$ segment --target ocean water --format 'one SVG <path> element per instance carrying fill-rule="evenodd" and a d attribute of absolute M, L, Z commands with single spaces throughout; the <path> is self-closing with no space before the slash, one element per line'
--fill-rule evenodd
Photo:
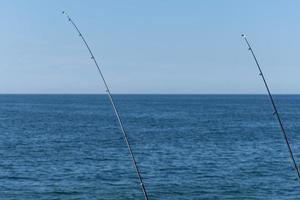
<path fill-rule="evenodd" d="M 242 199 L 300 199 L 300 183 L 292 166 L 287 149 L 275 118 L 267 96 L 261 95 L 116 95 L 115 99 L 122 117 L 141 171 L 150 200 Z M 126 147 L 106 95 L 0 95 L 0 199 L 9 200 L 17 199 L 46 200 L 61 199 L 65 200 L 86 199 L 129 200 L 144 199 Z M 297 160 L 300 165 L 300 96 L 293 95 L 289 96 L 274 96 L 276 101 Z"/>

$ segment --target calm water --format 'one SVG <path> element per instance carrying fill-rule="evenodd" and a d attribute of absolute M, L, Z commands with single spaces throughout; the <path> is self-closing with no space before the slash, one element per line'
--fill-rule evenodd
<path fill-rule="evenodd" d="M 151 200 L 234 199 L 300 199 L 300 184 L 292 167 L 286 147 L 274 117 L 267 97 L 246 95 L 237 96 L 223 95 L 119 95 L 115 97 L 145 181 Z M 61 199 L 101 199 L 116 200 L 143 199 L 127 150 L 106 96 L 100 95 L 0 95 L 0 199 L 28 199 L 32 200 Z M 300 164 L 300 96 L 275 96 L 276 100 L 299 164 Z"/>

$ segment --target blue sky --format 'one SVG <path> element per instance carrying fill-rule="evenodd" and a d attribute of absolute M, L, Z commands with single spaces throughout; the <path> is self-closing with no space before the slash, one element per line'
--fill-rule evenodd
<path fill-rule="evenodd" d="M 271 88 L 274 93 L 300 93 L 300 38 L 300 1 L 267 1 L 199 0 L 155 0 L 147 1 L 137 0 L 93 1 L 35 0 L 25 1 L 3 0 L 0 4 L 1 45 L 0 52 L 0 93 L 104 93 L 104 87 L 90 58 L 80 39 L 61 12 L 65 9 L 76 22 L 90 44 L 100 64 L 113 93 L 195 93 L 199 94 L 228 93 L 232 94 L 249 93 L 265 93 L 264 86 L 258 75 L 257 69 L 240 35 L 245 32 L 252 44 Z"/>

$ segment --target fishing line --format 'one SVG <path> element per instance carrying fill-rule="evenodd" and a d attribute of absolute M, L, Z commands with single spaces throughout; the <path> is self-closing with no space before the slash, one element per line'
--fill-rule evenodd
<path fill-rule="evenodd" d="M 105 86 L 107 94 L 115 115 L 117 119 L 119 126 L 124 138 L 124 140 L 126 144 L 131 157 L 132 161 L 134 167 L 138 178 L 140 183 L 141 189 L 144 195 L 145 199 L 146 200 L 148 200 L 148 195 L 144 185 L 143 179 L 141 175 L 141 173 L 137 165 L 137 163 L 130 144 L 128 138 L 128 136 L 123 125 L 123 123 L 119 114 L 119 112 L 116 106 L 114 101 L 107 83 L 99 66 L 89 46 L 84 37 L 77 26 L 67 13 L 65 11 L 61 12 L 67 17 L 69 21 L 74 27 L 78 33 L 85 45 L 89 52 L 91 56 L 91 58 L 96 66 L 103 82 Z"/>
<path fill-rule="evenodd" d="M 248 47 L 248 49 L 251 53 L 254 59 L 259 71 L 259 75 L 261 76 L 268 93 L 274 112 L 273 113 L 276 117 L 280 127 L 282 133 L 286 144 L 287 145 L 290 156 L 293 162 L 294 167 L 296 170 L 299 179 L 300 181 L 300 175 L 298 167 L 293 154 L 286 132 L 283 126 L 282 121 L 278 112 L 277 107 L 274 100 L 267 83 L 264 75 L 259 64 L 257 59 L 251 46 L 249 42 L 244 34 L 242 34 L 242 36 L 244 39 Z"/>

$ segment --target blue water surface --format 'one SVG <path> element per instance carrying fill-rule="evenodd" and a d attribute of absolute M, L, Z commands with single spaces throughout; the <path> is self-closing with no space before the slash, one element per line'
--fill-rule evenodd
<path fill-rule="evenodd" d="M 300 199 L 300 183 L 292 166 L 288 152 L 267 96 L 261 95 L 114 95 L 115 99 L 122 117 L 148 192 L 150 200 L 242 199 Z M 44 200 L 61 199 L 65 200 L 86 199 L 129 200 L 144 199 L 127 149 L 106 95 L 0 95 L 0 199 L 9 200 L 17 199 Z M 300 165 L 300 96 L 292 95 L 282 95 L 275 98 L 297 160 Z"/>

